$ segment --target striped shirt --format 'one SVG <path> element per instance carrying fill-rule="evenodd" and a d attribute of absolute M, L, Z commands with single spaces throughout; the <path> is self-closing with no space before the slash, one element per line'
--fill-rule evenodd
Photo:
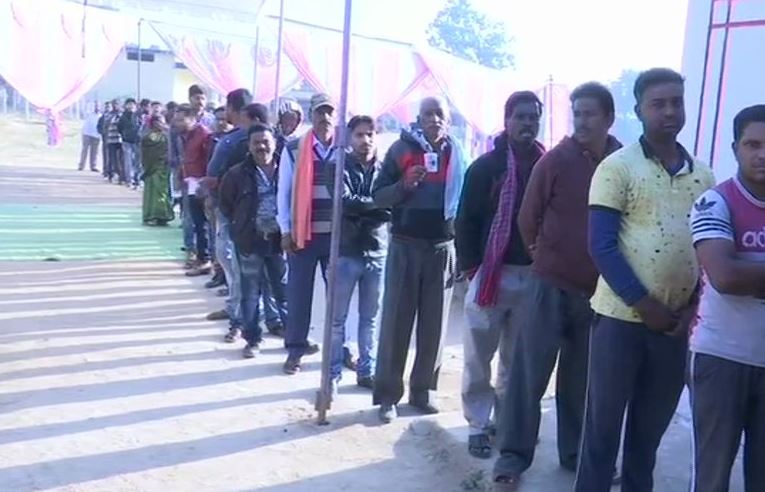
<path fill-rule="evenodd" d="M 325 146 L 317 137 L 314 141 L 314 171 L 312 221 L 312 232 L 318 234 L 331 232 L 332 200 L 327 187 L 326 165 L 330 162 L 334 162 L 336 147 L 330 142 Z M 288 142 L 284 149 L 280 158 L 278 193 L 278 214 L 277 219 L 282 233 L 291 232 L 292 210 L 292 192 L 294 171 L 299 139 L 295 139 Z"/>
<path fill-rule="evenodd" d="M 121 112 L 111 112 L 106 116 L 107 120 L 107 144 L 122 144 L 122 137 L 120 132 L 118 126 L 121 116 Z"/>
<path fill-rule="evenodd" d="M 718 292 L 710 281 L 705 281 L 700 300 L 698 323 L 693 332 L 690 345 L 692 351 L 722 358 L 743 364 L 765 367 L 765 300 L 747 296 L 728 295 Z M 706 192 L 694 204 L 690 221 L 694 245 L 706 240 L 721 239 L 733 243 L 738 256 L 743 259 L 756 262 L 765 262 L 765 202 L 759 200 L 748 192 L 738 178 L 733 178 Z"/>

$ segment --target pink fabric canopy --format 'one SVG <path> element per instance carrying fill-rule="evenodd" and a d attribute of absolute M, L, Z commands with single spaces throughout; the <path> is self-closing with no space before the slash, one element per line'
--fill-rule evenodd
<path fill-rule="evenodd" d="M 404 98 L 428 75 L 426 67 L 420 58 L 406 45 L 355 36 L 352 40 L 349 65 L 348 108 L 350 113 L 378 116 L 386 112 Z M 286 25 L 284 31 L 284 45 L 285 53 L 299 73 L 316 89 L 329 95 L 336 100 L 340 100 L 341 75 L 342 37 L 338 32 L 296 25 Z"/>
<path fill-rule="evenodd" d="M 32 104 L 47 114 L 55 137 L 58 125 L 57 113 L 76 102 L 92 88 L 111 66 L 125 44 L 127 33 L 125 21 L 112 13 L 88 8 L 85 20 L 85 31 L 83 37 L 83 9 L 72 4 L 48 0 L 30 1 L 12 0 L 0 6 L 0 46 L 9 47 L 0 51 L 0 74 L 23 96 Z M 52 143 L 58 143 L 54 137 Z"/>
<path fill-rule="evenodd" d="M 571 132 L 571 113 L 568 90 L 565 85 L 549 83 L 542 86 L 541 80 L 535 83 L 521 82 L 513 72 L 495 70 L 456 58 L 446 53 L 429 48 L 420 48 L 419 52 L 427 64 L 428 73 L 415 88 L 408 93 L 390 112 L 402 122 L 412 122 L 416 117 L 416 103 L 428 95 L 444 95 L 473 129 L 484 135 L 493 135 L 503 129 L 503 113 L 504 103 L 510 94 L 518 90 L 534 90 L 544 105 L 543 118 L 540 133 L 543 143 L 550 148 Z"/>
<path fill-rule="evenodd" d="M 198 77 L 206 84 L 221 94 L 225 94 L 237 88 L 247 88 L 251 90 L 256 101 L 269 101 L 275 97 L 275 88 L 277 37 L 270 29 L 261 28 L 256 40 L 255 34 L 250 38 L 228 36 L 202 31 L 195 31 L 173 27 L 160 23 L 149 23 L 178 58 Z M 301 79 L 300 75 L 285 56 L 282 62 L 280 81 L 280 95 L 297 85 Z"/>

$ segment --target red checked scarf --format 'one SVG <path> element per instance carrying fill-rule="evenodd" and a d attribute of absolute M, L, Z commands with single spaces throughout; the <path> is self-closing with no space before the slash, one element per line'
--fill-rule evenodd
<path fill-rule="evenodd" d="M 517 164 L 512 148 L 508 143 L 507 170 L 505 180 L 500 191 L 498 206 L 492 223 L 480 271 L 480 282 L 476 297 L 476 303 L 482 307 L 492 306 L 496 304 L 498 289 L 504 257 L 512 237 L 512 224 L 515 216 L 518 203 L 518 193 L 520 178 L 520 170 Z M 545 148 L 539 143 L 535 142 L 538 152 L 543 153 Z"/>

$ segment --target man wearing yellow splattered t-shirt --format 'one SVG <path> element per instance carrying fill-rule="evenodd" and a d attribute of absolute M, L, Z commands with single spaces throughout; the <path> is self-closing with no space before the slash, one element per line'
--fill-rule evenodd
<path fill-rule="evenodd" d="M 623 490 L 652 490 L 656 450 L 673 414 L 683 387 L 687 344 L 687 329 L 695 310 L 699 273 L 688 225 L 688 218 L 694 201 L 715 182 L 710 168 L 692 157 L 675 139 L 685 123 L 683 77 L 672 70 L 653 69 L 642 73 L 635 82 L 636 112 L 643 125 L 643 135 L 638 142 L 612 154 L 598 168 L 592 180 L 590 194 L 590 252 L 601 275 L 591 304 L 596 316 L 591 335 L 588 387 L 582 446 L 575 488 L 576 492 L 603 492 L 609 490 L 620 441 L 624 413 L 627 408 L 622 476 Z"/>

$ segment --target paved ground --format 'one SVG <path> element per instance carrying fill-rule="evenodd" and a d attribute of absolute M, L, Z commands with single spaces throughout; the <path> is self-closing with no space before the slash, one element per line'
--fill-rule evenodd
<path fill-rule="evenodd" d="M 319 358 L 308 358 L 305 372 L 292 378 L 279 372 L 284 356 L 279 339 L 267 339 L 262 356 L 253 362 L 239 359 L 239 347 L 220 343 L 226 324 L 203 321 L 206 313 L 220 307 L 220 300 L 202 288 L 202 279 L 187 279 L 179 266 L 173 241 L 180 241 L 176 227 L 159 231 L 138 226 L 138 193 L 103 182 L 93 174 L 40 167 L 13 168 L 0 166 L 0 347 L 0 490 L 127 491 L 312 491 L 369 490 L 433 491 L 488 490 L 487 473 L 491 462 L 478 463 L 467 455 L 459 399 L 461 314 L 454 315 L 443 377 L 442 415 L 427 420 L 408 413 L 391 426 L 379 427 L 369 394 L 350 385 L 342 387 L 328 427 L 315 426 L 313 404 L 319 377 Z M 663 444 L 657 472 L 657 492 L 686 491 L 690 440 L 685 412 L 682 408 Z M 573 477 L 557 468 L 554 446 L 554 409 L 547 399 L 537 458 L 521 490 L 547 492 L 568 491 Z M 321 326 L 322 290 L 317 288 L 315 326 Z M 731 490 L 744 490 L 738 481 Z"/>

